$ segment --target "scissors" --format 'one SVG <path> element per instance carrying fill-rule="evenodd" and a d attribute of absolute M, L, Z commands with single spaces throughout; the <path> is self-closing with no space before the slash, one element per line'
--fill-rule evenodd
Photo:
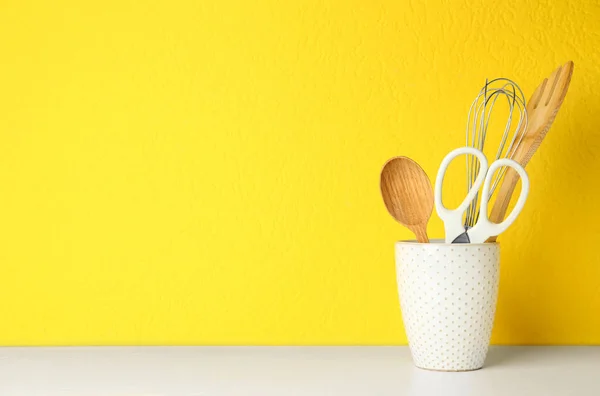
<path fill-rule="evenodd" d="M 526 172 L 523 167 L 513 160 L 505 158 L 494 161 L 488 169 L 488 160 L 480 150 L 470 147 L 462 147 L 452 151 L 443 159 L 436 178 L 434 199 L 437 213 L 444 223 L 446 243 L 483 243 L 490 237 L 499 235 L 507 229 L 517 218 L 524 206 L 529 190 L 529 180 Z M 454 210 L 447 209 L 442 203 L 442 186 L 448 166 L 457 156 L 471 154 L 479 160 L 479 172 L 470 190 L 461 204 Z M 519 174 L 522 182 L 520 195 L 514 208 L 504 221 L 498 224 L 490 221 L 488 215 L 488 203 L 490 196 L 490 185 L 495 172 L 503 166 L 511 167 Z M 478 193 L 483 184 L 481 204 L 477 223 L 470 229 L 463 224 L 463 215 Z"/>

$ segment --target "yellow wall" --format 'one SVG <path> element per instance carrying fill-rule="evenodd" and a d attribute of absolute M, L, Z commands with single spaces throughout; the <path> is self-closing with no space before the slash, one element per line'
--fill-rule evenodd
<path fill-rule="evenodd" d="M 514 0 L 497 2 L 376 0 L 292 1 L 173 0 L 169 1 L 49 1 L 1 0 L 0 5 L 0 325 L 0 344 L 405 344 L 396 291 L 392 242 L 412 236 L 387 215 L 379 195 L 379 170 L 387 158 L 401 154 L 413 157 L 433 177 L 444 154 L 462 144 L 467 107 L 486 77 L 508 76 L 518 80 L 528 97 L 544 75 L 571 58 L 576 64 L 570 93 L 542 149 L 529 166 L 533 192 L 518 222 L 504 235 L 500 298 L 493 338 L 495 343 L 600 343 L 600 215 L 597 202 L 600 195 L 600 7 L 591 1 L 557 2 Z M 442 224 L 434 214 L 428 230 L 431 236 L 442 236 Z M 451 190 L 458 200 L 462 185 Z"/>

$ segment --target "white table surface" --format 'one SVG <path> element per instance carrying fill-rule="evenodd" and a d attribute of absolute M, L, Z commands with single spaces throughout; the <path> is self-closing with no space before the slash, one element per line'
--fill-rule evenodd
<path fill-rule="evenodd" d="M 413 366 L 408 348 L 404 347 L 92 347 L 20 348 L 0 348 L 0 396 L 23 395 L 63 395 L 227 396 L 259 395 L 263 396 L 326 395 L 364 396 L 387 395 L 502 396 L 600 395 L 600 347 L 491 347 L 484 370 L 465 373 L 445 373 L 420 370 Z"/>

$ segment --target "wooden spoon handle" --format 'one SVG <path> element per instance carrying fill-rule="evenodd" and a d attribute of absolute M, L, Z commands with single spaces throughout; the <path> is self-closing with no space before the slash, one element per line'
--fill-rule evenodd
<path fill-rule="evenodd" d="M 514 169 L 508 168 L 505 174 L 498 193 L 489 219 L 495 223 L 501 223 L 504 219 L 509 206 L 512 195 L 519 181 L 519 175 Z M 497 240 L 498 236 L 489 237 L 486 242 L 494 242 Z"/>
<path fill-rule="evenodd" d="M 429 243 L 429 241 L 426 230 L 427 225 L 425 224 L 423 225 L 417 225 L 410 227 L 411 231 L 413 231 L 413 233 L 415 233 L 417 241 L 420 243 Z"/>

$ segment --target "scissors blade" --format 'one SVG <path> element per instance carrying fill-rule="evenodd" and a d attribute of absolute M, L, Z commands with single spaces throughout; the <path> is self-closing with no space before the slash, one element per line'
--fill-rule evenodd
<path fill-rule="evenodd" d="M 470 239 L 466 230 L 465 232 L 456 237 L 452 242 L 453 244 L 456 243 L 470 243 Z"/>

